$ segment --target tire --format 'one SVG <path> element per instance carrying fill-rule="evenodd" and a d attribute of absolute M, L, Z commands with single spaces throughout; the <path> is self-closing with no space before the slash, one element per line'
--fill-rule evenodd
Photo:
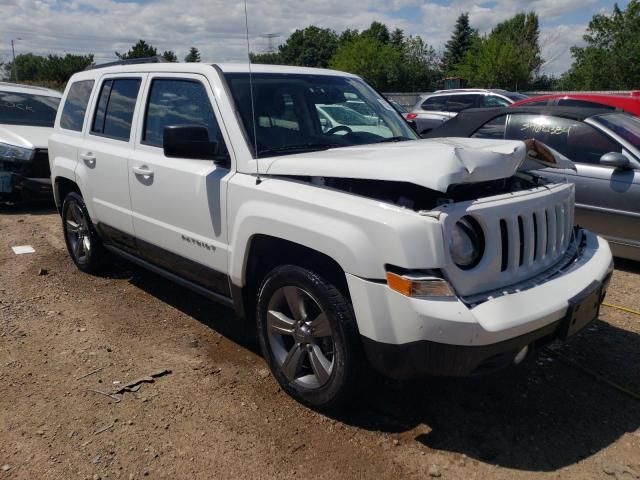
<path fill-rule="evenodd" d="M 105 265 L 107 253 L 97 233 L 94 228 L 82 197 L 78 193 L 70 192 L 64 199 L 61 213 L 62 217 L 63 229 L 65 241 L 69 254 L 78 269 L 86 273 L 96 273 Z"/>
<path fill-rule="evenodd" d="M 355 318 L 351 304 L 337 288 L 314 272 L 298 266 L 286 265 L 272 270 L 266 277 L 259 290 L 256 315 L 259 342 L 263 354 L 272 372 L 284 391 L 300 402 L 313 408 L 329 410 L 345 406 L 352 400 L 361 388 L 366 366 Z"/>

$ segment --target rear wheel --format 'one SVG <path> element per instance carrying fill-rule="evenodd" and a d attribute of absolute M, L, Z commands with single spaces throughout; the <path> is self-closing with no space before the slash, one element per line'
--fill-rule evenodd
<path fill-rule="evenodd" d="M 67 248 L 72 260 L 81 271 L 88 273 L 94 273 L 104 266 L 105 258 L 107 254 L 93 226 L 84 202 L 82 197 L 78 193 L 72 192 L 65 197 L 62 208 L 62 218 L 65 241 Z"/>
<path fill-rule="evenodd" d="M 259 339 L 262 351 L 275 377 L 286 392 L 303 403 L 318 408 L 335 408 L 348 402 L 360 388 L 363 365 L 360 339 L 351 305 L 337 288 L 314 272 L 297 266 L 287 265 L 275 269 L 268 274 L 260 289 L 257 310 L 257 322 Z"/>

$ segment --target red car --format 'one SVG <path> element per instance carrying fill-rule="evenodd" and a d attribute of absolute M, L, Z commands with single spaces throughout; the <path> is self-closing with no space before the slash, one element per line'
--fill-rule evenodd
<path fill-rule="evenodd" d="M 593 108 L 605 108 L 609 107 L 612 110 L 621 110 L 640 117 L 640 91 L 635 91 L 628 95 L 592 94 L 555 94 L 531 97 L 514 103 L 510 107 L 527 106 L 569 106 Z"/>

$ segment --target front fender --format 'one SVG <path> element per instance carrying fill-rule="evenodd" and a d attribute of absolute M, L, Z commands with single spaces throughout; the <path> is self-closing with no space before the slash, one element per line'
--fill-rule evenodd
<path fill-rule="evenodd" d="M 293 242 L 324 254 L 335 260 L 346 273 L 369 279 L 385 279 L 385 264 L 415 269 L 438 268 L 444 263 L 442 227 L 435 218 L 421 216 L 412 210 L 402 208 L 375 200 L 291 179 L 266 177 L 257 185 L 253 176 L 240 174 L 235 176 L 229 186 L 229 226 L 231 251 L 229 270 L 232 282 L 241 286 L 245 284 L 245 273 L 251 239 L 254 235 L 263 234 Z"/>

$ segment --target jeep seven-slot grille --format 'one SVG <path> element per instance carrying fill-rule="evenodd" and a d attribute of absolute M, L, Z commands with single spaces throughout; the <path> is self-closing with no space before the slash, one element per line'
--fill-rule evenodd
<path fill-rule="evenodd" d="M 574 185 L 567 183 L 544 186 L 523 192 L 480 199 L 475 201 L 446 204 L 440 207 L 445 214 L 444 221 L 445 239 L 451 238 L 453 228 L 460 218 L 468 215 L 476 219 L 483 229 L 485 240 L 485 250 L 482 259 L 474 268 L 464 270 L 457 267 L 449 254 L 444 272 L 458 294 L 465 297 L 502 288 L 506 288 L 532 278 L 556 264 L 563 256 L 570 243 L 573 221 Z"/>
<path fill-rule="evenodd" d="M 519 214 L 500 219 L 501 257 L 501 272 L 512 271 L 522 267 L 530 267 L 551 258 L 556 258 L 564 252 L 570 239 L 572 224 L 572 217 L 571 206 L 568 199 L 546 208 Z"/>

